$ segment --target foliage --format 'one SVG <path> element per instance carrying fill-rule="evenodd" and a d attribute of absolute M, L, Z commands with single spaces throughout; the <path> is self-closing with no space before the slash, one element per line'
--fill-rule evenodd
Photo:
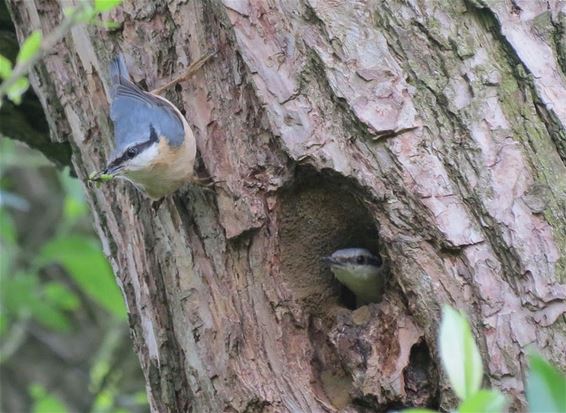
<path fill-rule="evenodd" d="M 3 286 L 0 290 L 1 328 L 6 328 L 15 323 L 31 318 L 47 328 L 63 331 L 69 331 L 71 327 L 68 315 L 79 307 L 80 301 L 75 293 L 66 285 L 58 281 L 41 282 L 41 273 L 51 264 L 61 265 L 84 293 L 118 319 L 125 319 L 125 311 L 121 294 L 115 282 L 113 274 L 101 250 L 97 239 L 92 235 L 87 235 L 74 231 L 74 226 L 80 218 L 86 217 L 88 211 L 77 180 L 71 181 L 61 173 L 60 180 L 66 182 L 67 191 L 64 202 L 65 207 L 61 223 L 56 229 L 54 236 L 42 245 L 38 255 L 27 257 L 26 252 L 17 244 L 16 227 L 8 212 L 0 205 L 1 241 L 3 253 L 1 263 L 0 282 Z M 5 140 L 2 144 L 2 152 L 10 152 L 10 143 Z M 3 189 L 2 200 L 7 196 L 18 196 Z M 0 361 L 3 356 L 0 352 Z"/>
<path fill-rule="evenodd" d="M 465 316 L 449 306 L 444 306 L 440 328 L 439 337 L 440 357 L 450 383 L 461 402 L 455 412 L 462 413 L 499 413 L 504 411 L 506 404 L 506 398 L 498 390 L 480 389 L 483 373 L 483 368 L 479 350 L 474 340 L 470 326 Z M 529 357 L 530 365 L 527 387 L 527 397 L 530 412 L 566 412 L 566 378 L 539 356 L 533 354 Z M 435 413 L 428 409 L 417 408 L 404 410 L 404 413 Z"/>
<path fill-rule="evenodd" d="M 77 6 L 64 8 L 64 19 L 49 35 L 44 37 L 40 31 L 35 30 L 22 42 L 14 68 L 10 60 L 0 54 L 0 79 L 4 81 L 0 85 L 0 108 L 5 95 L 16 104 L 20 104 L 22 95 L 29 89 L 29 82 L 26 76 L 37 61 L 48 51 L 67 35 L 73 27 L 82 24 L 98 24 L 108 28 L 114 27 L 114 23 L 110 21 L 97 22 L 97 16 L 101 13 L 107 12 L 118 6 L 123 0 L 96 0 L 92 1 L 84 0 Z"/>
<path fill-rule="evenodd" d="M 110 268 L 92 231 L 85 223 L 88 218 L 88 210 L 80 183 L 64 173 L 58 173 L 57 187 L 43 193 L 56 200 L 57 210 L 62 211 L 60 219 L 52 213 L 45 213 L 46 224 L 42 233 L 26 222 L 42 222 L 36 217 L 25 217 L 34 212 L 34 201 L 26 198 L 17 187 L 26 180 L 20 176 L 33 175 L 32 186 L 52 185 L 37 168 L 46 168 L 48 161 L 30 151 L 24 151 L 5 138 L 0 143 L 0 290 L 0 364 L 19 371 L 22 359 L 28 368 L 35 366 L 25 359 L 26 351 L 20 351 L 37 337 L 47 338 L 52 348 L 57 343 L 57 355 L 67 354 L 66 337 L 71 342 L 81 335 L 82 331 L 100 330 L 95 346 L 100 345 L 104 350 L 85 354 L 88 359 L 82 359 L 79 366 L 61 359 L 60 369 L 90 370 L 91 382 L 81 399 L 89 405 L 88 412 L 145 412 L 148 408 L 143 385 L 143 377 L 129 344 L 124 303 Z M 108 28 L 113 27 L 113 22 L 99 20 L 98 15 L 109 11 L 118 6 L 122 0 L 80 0 L 78 4 L 64 9 L 64 18 L 48 35 L 34 30 L 22 43 L 14 63 L 0 54 L 0 108 L 5 96 L 18 105 L 29 86 L 27 75 L 33 66 L 78 24 L 93 24 Z M 49 380 L 47 385 L 36 382 L 28 383 L 29 387 L 22 389 L 24 403 L 32 403 L 25 409 L 34 412 L 64 412 L 73 411 L 47 389 L 53 390 L 53 384 L 66 393 L 67 388 Z M 38 376 L 30 372 L 25 376 L 34 381 Z M 33 190 L 24 190 L 23 194 L 33 194 Z M 36 369 L 42 369 L 42 359 Z M 21 376 L 18 382 L 26 385 Z M 126 376 L 122 370 L 129 369 Z M 107 313 L 103 318 L 98 313 Z"/>
<path fill-rule="evenodd" d="M 40 263 L 46 265 L 52 262 L 56 262 L 63 266 L 85 293 L 102 307 L 118 318 L 125 319 L 125 312 L 121 294 L 116 285 L 110 268 L 105 258 L 102 254 L 97 241 L 92 237 L 86 237 L 82 235 L 72 234 L 68 235 L 62 235 L 48 241 L 42 248 L 38 257 Z"/>
<path fill-rule="evenodd" d="M 461 400 L 465 400 L 479 391 L 483 375 L 483 368 L 479 351 L 472 335 L 470 327 L 466 319 L 456 311 L 450 307 L 446 306 L 443 311 L 443 316 L 439 336 L 440 353 L 442 362 L 453 388 L 456 394 Z"/>
<path fill-rule="evenodd" d="M 16 60 L 16 64 L 20 65 L 31 59 L 35 54 L 39 53 L 41 45 L 42 37 L 42 33 L 36 30 L 30 34 L 22 44 L 18 55 Z"/>
<path fill-rule="evenodd" d="M 56 397 L 50 394 L 46 391 L 44 387 L 38 384 L 33 384 L 35 385 L 30 386 L 29 392 L 32 397 L 33 401 L 33 405 L 32 412 L 35 413 L 67 413 L 67 409 L 64 404 L 59 401 Z"/>
<path fill-rule="evenodd" d="M 59 218 L 50 222 L 47 238 L 30 232 L 25 221 L 36 221 L 34 217 L 25 218 L 32 212 L 33 201 L 26 198 L 18 189 L 18 177 L 32 173 L 36 180 L 48 170 L 46 163 L 40 156 L 7 139 L 1 139 L 0 144 L 0 255 L 0 333 L 2 337 L 0 348 L 0 364 L 8 363 L 25 341 L 30 331 L 40 328 L 63 337 L 74 334 L 82 314 L 94 311 L 107 314 L 102 318 L 106 329 L 103 333 L 110 343 L 104 353 L 93 357 L 91 372 L 102 372 L 92 378 L 95 397 L 92 402 L 98 411 L 118 411 L 116 401 L 129 399 L 132 406 L 140 406 L 137 392 L 129 396 L 122 394 L 117 379 L 120 373 L 112 363 L 113 351 L 121 345 L 116 337 L 116 331 L 120 331 L 119 340 L 126 340 L 125 347 L 129 347 L 124 302 L 109 265 L 101 250 L 99 241 L 85 223 L 89 218 L 89 212 L 80 181 L 70 178 L 67 172 L 57 173 L 55 182 L 41 181 L 35 184 L 44 185 L 53 184 L 57 186 L 49 191 L 57 200 L 61 213 Z M 67 411 L 58 399 L 47 391 L 47 386 L 32 382 L 28 388 L 33 412 Z M 44 172 L 35 172 L 39 166 Z"/>
<path fill-rule="evenodd" d="M 535 354 L 531 354 L 529 358 L 530 369 L 527 382 L 527 398 L 529 402 L 529 407 L 532 412 L 566 412 L 566 377 L 560 374 L 560 372 L 550 365 L 546 360 Z"/>

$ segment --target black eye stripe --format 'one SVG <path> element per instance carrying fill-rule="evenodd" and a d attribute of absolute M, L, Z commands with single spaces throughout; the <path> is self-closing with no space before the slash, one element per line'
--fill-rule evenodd
<path fill-rule="evenodd" d="M 376 256 L 377 257 L 367 257 L 367 263 L 371 265 L 379 266 L 383 263 L 382 262 L 381 258 Z"/>
<path fill-rule="evenodd" d="M 158 136 L 153 126 L 153 125 L 150 124 L 150 135 L 149 140 L 135 145 L 129 148 L 125 151 L 124 155 L 129 155 L 134 156 L 140 153 L 144 150 L 151 146 L 154 143 L 158 142 Z"/>
<path fill-rule="evenodd" d="M 133 158 L 140 153 L 149 147 L 153 144 L 158 142 L 159 138 L 156 131 L 150 123 L 150 135 L 148 140 L 144 142 L 139 143 L 128 148 L 117 158 L 111 163 L 109 167 L 115 166 L 125 162 Z"/>
<path fill-rule="evenodd" d="M 148 141 L 138 144 L 137 144 L 129 148 L 125 151 L 125 155 L 136 155 L 140 153 L 147 148 L 152 145 L 152 144 L 154 142 Z"/>
<path fill-rule="evenodd" d="M 150 124 L 150 133 L 149 142 L 155 143 L 153 142 L 158 142 L 158 137 L 157 133 L 154 128 L 152 124 Z"/>
<path fill-rule="evenodd" d="M 354 264 L 361 265 L 369 265 L 380 266 L 382 265 L 382 261 L 380 257 L 376 256 L 356 256 L 348 259 L 346 260 Z"/>

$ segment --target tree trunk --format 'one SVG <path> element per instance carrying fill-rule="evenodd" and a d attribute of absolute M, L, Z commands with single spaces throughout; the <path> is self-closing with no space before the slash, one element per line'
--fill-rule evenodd
<path fill-rule="evenodd" d="M 234 0 L 126 2 L 111 15 L 121 26 L 110 33 L 99 27 L 77 28 L 32 73 L 32 83 L 44 106 L 54 142 L 71 142 L 73 167 L 81 180 L 104 165 L 113 143 L 108 113 L 108 61 L 122 49 L 135 81 L 151 89 L 166 83 L 202 55 L 217 49 L 217 55 L 195 76 L 164 94 L 182 110 L 195 132 L 203 169 L 222 182 L 211 191 L 187 186 L 168 198 L 158 211 L 127 182 L 87 189 L 99 234 L 127 301 L 134 344 L 145 373 L 151 408 L 157 412 L 289 412 L 377 411 L 413 405 L 449 408 L 455 403 L 439 364 L 436 336 L 441 303 L 451 303 L 468 313 L 486 365 L 485 384 L 508 393 L 512 411 L 524 410 L 525 353 L 531 344 L 556 365 L 565 368 L 566 328 L 566 167 L 566 73 L 564 1 L 409 0 L 355 1 L 296 0 L 279 2 Z M 365 246 L 387 258 L 392 273 L 383 301 L 353 310 L 351 301 L 319 259 L 339 247 Z M 57 1 L 8 1 L 20 40 L 36 27 L 49 32 L 63 15 Z"/>

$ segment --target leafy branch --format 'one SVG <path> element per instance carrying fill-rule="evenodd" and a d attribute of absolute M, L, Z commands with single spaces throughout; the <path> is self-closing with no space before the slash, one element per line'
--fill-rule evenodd
<path fill-rule="evenodd" d="M 92 23 L 98 14 L 112 9 L 120 4 L 123 0 L 94 0 L 93 3 L 86 1 L 81 2 L 78 6 L 65 9 L 64 12 L 65 16 L 62 22 L 47 36 L 43 37 L 41 31 L 37 30 L 33 31 L 25 40 L 22 44 L 16 60 L 14 69 L 10 60 L 0 54 L 0 78 L 4 79 L 0 86 L 0 108 L 5 96 L 18 105 L 21 101 L 21 97 L 29 87 L 29 82 L 26 77 L 34 65 L 50 50 L 69 33 L 72 28 L 80 24 L 85 24 Z"/>
<path fill-rule="evenodd" d="M 507 405 L 507 401 L 504 395 L 496 390 L 482 389 L 481 384 L 483 377 L 483 367 L 479 350 L 474 340 L 469 323 L 465 315 L 446 305 L 443 309 L 439 335 L 439 344 L 441 361 L 450 383 L 455 393 L 461 401 L 454 413 L 502 413 Z M 529 357 L 530 367 L 527 382 L 527 397 L 530 412 L 566 412 L 566 378 L 556 369 L 538 355 L 531 353 Z M 422 408 L 403 410 L 403 413 L 436 413 L 431 410 Z"/>

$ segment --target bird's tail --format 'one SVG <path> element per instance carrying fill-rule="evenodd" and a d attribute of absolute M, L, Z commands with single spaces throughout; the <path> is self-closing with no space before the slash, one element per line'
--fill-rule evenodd
<path fill-rule="evenodd" d="M 126 66 L 124 58 L 122 54 L 118 54 L 118 55 L 114 57 L 110 64 L 109 69 L 110 76 L 112 85 L 115 86 L 122 83 L 124 78 L 125 81 L 130 79 L 128 70 Z"/>

